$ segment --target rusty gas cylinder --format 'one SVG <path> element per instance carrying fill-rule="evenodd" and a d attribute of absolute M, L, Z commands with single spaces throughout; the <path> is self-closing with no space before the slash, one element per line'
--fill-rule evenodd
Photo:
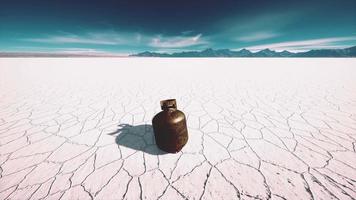
<path fill-rule="evenodd" d="M 176 99 L 169 99 L 167 100 L 162 100 L 160 103 L 162 111 L 155 115 L 152 121 L 153 129 L 157 146 L 164 151 L 171 153 L 176 153 L 180 151 L 187 142 L 188 138 L 188 134 L 186 122 L 186 118 L 183 112 L 177 109 L 176 103 Z"/>

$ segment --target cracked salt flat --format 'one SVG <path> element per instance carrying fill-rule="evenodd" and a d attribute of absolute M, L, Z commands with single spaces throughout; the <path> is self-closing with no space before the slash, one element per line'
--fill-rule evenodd
<path fill-rule="evenodd" d="M 201 59 L 91 58 L 59 59 L 49 58 L 0 59 L 0 199 L 356 199 L 356 59 Z M 159 100 L 176 97 L 179 109 L 185 112 L 188 121 L 189 141 L 182 151 L 176 154 L 166 154 L 157 149 L 152 133 L 151 118 L 160 111 Z"/>

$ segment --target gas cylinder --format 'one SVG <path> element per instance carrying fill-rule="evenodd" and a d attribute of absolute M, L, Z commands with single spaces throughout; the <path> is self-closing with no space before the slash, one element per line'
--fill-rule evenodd
<path fill-rule="evenodd" d="M 162 111 L 155 115 L 152 121 L 153 129 L 156 143 L 159 148 L 164 151 L 170 153 L 175 153 L 179 152 L 188 141 L 188 133 L 186 121 L 186 118 L 183 112 L 177 109 L 176 99 L 168 99 L 160 101 L 160 104 Z"/>

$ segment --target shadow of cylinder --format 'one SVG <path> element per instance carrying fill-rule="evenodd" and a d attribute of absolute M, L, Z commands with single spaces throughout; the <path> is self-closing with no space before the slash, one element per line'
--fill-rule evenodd
<path fill-rule="evenodd" d="M 160 150 L 157 146 L 155 142 L 154 134 L 152 125 L 147 124 L 137 125 L 135 126 L 127 124 L 119 124 L 118 126 L 119 128 L 115 131 L 107 134 L 109 135 L 116 136 L 115 141 L 119 146 L 125 146 L 125 147 L 144 152 L 149 154 L 156 155 L 160 155 L 167 154 L 167 152 Z"/>

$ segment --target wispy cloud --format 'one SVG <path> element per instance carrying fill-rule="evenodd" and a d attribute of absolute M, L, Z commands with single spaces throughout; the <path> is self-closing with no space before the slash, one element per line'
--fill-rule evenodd
<path fill-rule="evenodd" d="M 268 31 L 262 31 L 258 32 L 255 32 L 245 36 L 243 36 L 236 38 L 239 41 L 246 42 L 250 42 L 263 40 L 273 38 L 279 36 L 280 34 L 274 32 Z"/>
<path fill-rule="evenodd" d="M 126 53 L 122 53 L 106 51 L 97 49 L 89 48 L 74 48 L 76 47 L 70 48 L 72 47 L 67 48 L 53 47 L 49 48 L 43 47 L 25 46 L 15 47 L 12 51 L 9 52 L 30 53 L 28 52 L 34 53 L 32 52 L 39 53 L 47 53 L 60 54 L 81 55 L 105 56 L 127 56 L 130 54 Z"/>
<path fill-rule="evenodd" d="M 162 48 L 180 48 L 193 46 L 198 45 L 205 44 L 208 42 L 202 39 L 202 34 L 197 34 L 199 35 L 191 36 L 182 36 L 168 37 L 164 37 L 160 36 L 153 38 L 149 44 L 151 47 Z"/>
<path fill-rule="evenodd" d="M 164 36 L 160 34 L 153 35 L 136 32 L 120 32 L 112 30 L 104 30 L 102 31 L 89 31 L 75 34 L 61 31 L 54 34 L 50 34 L 34 38 L 21 38 L 20 41 L 26 41 L 26 43 L 21 45 L 23 46 L 29 45 L 35 48 L 29 49 L 33 51 L 42 49 L 41 50 L 50 52 L 55 51 L 59 53 L 63 53 L 106 54 L 109 52 L 121 52 L 125 51 L 129 54 L 139 51 L 150 50 L 154 51 L 171 52 L 186 50 L 194 50 L 194 49 L 207 47 L 206 45 L 211 44 L 207 41 L 206 37 L 202 38 L 202 34 L 192 35 L 192 32 L 181 33 L 180 35 L 174 36 Z M 71 47 L 68 49 L 64 49 L 67 47 Z M 105 49 L 105 53 L 101 51 Z M 44 47 L 48 49 L 43 49 Z"/>
<path fill-rule="evenodd" d="M 140 34 L 141 33 L 120 33 L 113 31 L 106 31 L 104 32 L 88 32 L 80 34 L 74 34 L 61 32 L 60 34 L 36 38 L 26 38 L 21 40 L 38 43 L 59 44 L 72 44 L 105 45 L 126 45 L 133 46 L 138 45 L 142 47 L 151 47 L 165 49 L 172 48 L 179 48 L 190 47 L 198 45 L 207 44 L 207 41 L 202 39 L 202 34 L 198 34 L 193 36 L 184 35 L 176 36 L 164 37 L 161 35 L 156 36 Z"/>
<path fill-rule="evenodd" d="M 348 37 L 340 37 L 324 38 L 308 40 L 292 41 L 278 43 L 274 43 L 245 47 L 245 48 L 253 51 L 257 51 L 268 48 L 273 50 L 280 51 L 286 50 L 294 52 L 305 51 L 313 49 L 328 49 L 343 48 L 349 46 L 350 46 L 356 43 L 356 36 L 352 36 Z M 353 44 L 348 45 L 344 44 L 346 42 L 353 42 Z"/>
<path fill-rule="evenodd" d="M 123 36 L 117 33 L 113 32 L 90 32 L 83 35 L 67 34 L 69 33 L 58 35 L 53 35 L 45 37 L 37 38 L 29 38 L 23 39 L 23 40 L 31 42 L 48 43 L 61 44 L 65 43 L 66 44 L 89 44 L 110 45 L 115 45 L 124 43 L 127 40 L 123 39 Z"/>

